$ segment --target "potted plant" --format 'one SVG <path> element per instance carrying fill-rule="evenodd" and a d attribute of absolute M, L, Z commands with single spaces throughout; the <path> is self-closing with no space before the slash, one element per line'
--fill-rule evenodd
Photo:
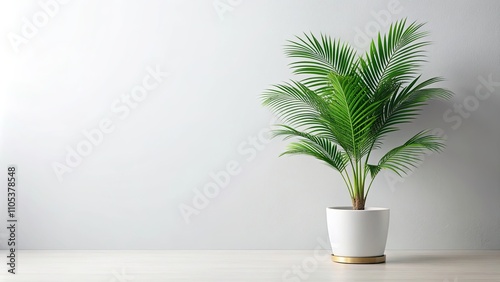
<path fill-rule="evenodd" d="M 423 47 L 430 43 L 424 40 L 428 33 L 421 30 L 423 24 L 414 22 L 408 25 L 405 18 L 392 24 L 387 33 L 372 40 L 369 51 L 359 57 L 350 45 L 323 35 L 318 37 L 311 34 L 296 38 L 285 46 L 285 52 L 288 57 L 295 59 L 290 65 L 294 74 L 300 75 L 303 79 L 275 85 L 262 94 L 263 104 L 271 109 L 283 122 L 273 133 L 286 139 L 296 138 L 282 155 L 303 154 L 317 158 L 340 173 L 352 200 L 352 207 L 327 207 L 328 230 L 332 248 L 334 261 L 348 263 L 377 263 L 386 261 L 384 254 L 389 222 L 389 209 L 365 207 L 368 194 L 375 178 L 384 169 L 390 170 L 401 176 L 417 166 L 422 156 L 429 151 L 438 152 L 444 148 L 443 139 L 427 130 L 420 131 L 401 145 L 386 151 L 381 158 L 374 159 L 372 152 L 382 148 L 384 140 L 392 133 L 398 131 L 400 126 L 414 120 L 424 105 L 432 99 L 447 99 L 453 94 L 449 91 L 431 86 L 442 79 L 435 77 L 423 80 L 417 72 L 425 58 Z"/>

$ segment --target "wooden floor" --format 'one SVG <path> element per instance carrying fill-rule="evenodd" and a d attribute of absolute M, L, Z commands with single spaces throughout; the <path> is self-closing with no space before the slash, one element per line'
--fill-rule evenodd
<path fill-rule="evenodd" d="M 476 281 L 500 281 L 500 251 L 386 251 L 387 263 L 372 265 L 345 265 L 331 262 L 329 252 L 322 250 L 310 251 L 18 251 L 17 275 L 8 274 L 5 262 L 3 263 L 0 281 L 53 282 L 63 281 L 68 282 L 92 281 L 113 282 L 174 281 L 270 281 L 288 281 L 292 282 L 307 281 L 428 281 L 451 282 Z M 2 251 L 1 256 L 6 260 L 6 251 Z"/>

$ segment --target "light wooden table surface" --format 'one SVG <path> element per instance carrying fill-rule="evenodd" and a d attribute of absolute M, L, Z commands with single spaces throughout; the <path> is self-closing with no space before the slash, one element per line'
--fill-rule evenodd
<path fill-rule="evenodd" d="M 387 262 L 383 264 L 369 265 L 345 265 L 331 262 L 328 252 L 323 250 L 294 251 L 174 251 L 156 250 L 158 251 L 18 251 L 17 275 L 7 274 L 7 265 L 3 263 L 0 281 L 53 282 L 89 282 L 93 281 L 112 282 L 175 281 L 270 281 L 296 282 L 305 281 L 430 281 L 449 282 L 478 281 L 500 281 L 500 251 L 386 251 Z M 6 261 L 6 251 L 1 251 L 2 260 Z"/>

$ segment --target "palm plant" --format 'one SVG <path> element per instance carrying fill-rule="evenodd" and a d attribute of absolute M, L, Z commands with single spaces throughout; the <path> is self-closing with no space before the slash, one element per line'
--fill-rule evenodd
<path fill-rule="evenodd" d="M 289 144 L 286 151 L 281 155 L 292 154 L 302 154 L 314 157 L 324 162 L 340 173 L 348 189 L 354 210 L 363 210 L 368 193 L 377 174 L 384 169 L 390 170 L 401 176 L 415 168 L 422 156 L 428 151 L 439 152 L 444 148 L 443 140 L 428 130 L 419 132 L 403 144 L 388 151 L 375 163 L 370 158 L 372 152 L 380 148 L 388 134 L 399 130 L 399 126 L 413 121 L 419 114 L 422 107 L 431 99 L 443 99 L 451 97 L 452 93 L 447 90 L 430 86 L 443 79 L 435 77 L 422 81 L 418 73 L 421 63 L 425 61 L 425 53 L 423 49 L 430 42 L 423 40 L 429 34 L 421 29 L 423 25 L 415 22 L 408 25 L 404 19 L 391 24 L 387 35 L 380 35 L 372 41 L 368 52 L 362 56 L 358 56 L 352 47 L 347 44 L 323 35 L 319 37 L 310 34 L 289 42 L 285 47 L 285 52 L 288 57 L 295 59 L 290 65 L 294 73 L 303 76 L 301 80 L 275 85 L 262 95 L 264 105 L 269 107 L 283 122 L 274 132 L 274 136 L 282 136 L 286 139 L 297 138 L 295 142 Z"/>

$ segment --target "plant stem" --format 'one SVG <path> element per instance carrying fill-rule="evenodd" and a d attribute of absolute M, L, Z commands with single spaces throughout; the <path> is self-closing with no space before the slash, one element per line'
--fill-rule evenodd
<path fill-rule="evenodd" d="M 360 194 L 359 193 L 359 183 L 358 166 L 358 160 L 356 159 L 352 169 L 353 169 L 353 176 L 355 192 L 354 194 L 355 198 L 358 198 Z"/>
<path fill-rule="evenodd" d="M 348 189 L 349 193 L 351 197 L 352 199 L 353 197 L 353 195 L 352 186 L 350 182 L 349 176 L 350 175 L 346 172 L 345 171 L 346 177 L 342 172 L 340 173 Z M 347 175 L 347 180 L 346 178 Z"/>
<path fill-rule="evenodd" d="M 354 198 L 353 201 L 353 209 L 356 210 L 364 210 L 365 208 L 365 199 L 361 197 L 362 198 Z"/>
<path fill-rule="evenodd" d="M 374 180 L 374 178 L 372 178 L 370 182 L 367 190 L 365 195 L 364 196 L 365 201 L 367 197 L 371 187 Z"/>
<path fill-rule="evenodd" d="M 359 194 L 363 199 L 364 193 L 364 170 L 362 168 L 362 160 L 359 160 L 358 163 L 358 169 L 359 185 Z"/>

